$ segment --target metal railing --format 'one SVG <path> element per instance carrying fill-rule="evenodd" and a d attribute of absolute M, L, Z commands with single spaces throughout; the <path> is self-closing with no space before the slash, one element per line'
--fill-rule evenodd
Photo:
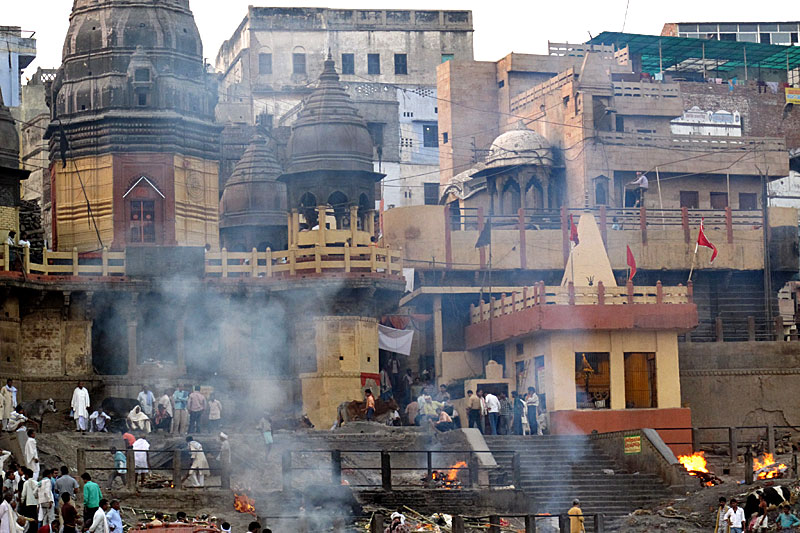
<path fill-rule="evenodd" d="M 680 342 L 737 342 L 770 341 L 795 341 L 800 340 L 800 334 L 797 329 L 786 329 L 782 315 L 770 320 L 763 317 L 748 316 L 744 318 L 728 317 L 719 317 L 712 319 L 700 319 L 696 328 L 692 331 L 678 336 Z"/>
<path fill-rule="evenodd" d="M 511 484 L 519 486 L 520 473 L 518 453 L 510 451 L 445 450 L 441 451 L 421 450 L 401 450 L 397 451 L 375 450 L 287 450 L 282 457 L 282 482 L 284 491 L 292 490 L 300 477 L 297 473 L 308 472 L 322 473 L 334 485 L 345 485 L 358 488 L 381 488 L 388 491 L 398 488 L 428 488 L 434 472 L 456 471 L 457 487 L 472 488 L 495 486 L 492 477 L 481 475 L 492 470 L 498 470 L 496 466 L 480 466 L 479 456 L 493 457 L 504 455 L 511 458 L 511 479 L 507 480 L 501 476 L 503 486 Z M 324 474 L 326 468 L 318 466 L 319 461 L 327 461 L 329 475 Z M 346 466 L 357 460 L 360 466 Z M 417 473 L 421 475 L 409 477 L 408 473 Z"/>

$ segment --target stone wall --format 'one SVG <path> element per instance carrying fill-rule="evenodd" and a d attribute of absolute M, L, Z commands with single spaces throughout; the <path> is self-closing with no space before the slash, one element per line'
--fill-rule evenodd
<path fill-rule="evenodd" d="M 795 395 L 800 388 L 800 344 L 791 342 L 731 342 L 727 343 L 684 343 L 679 346 L 682 403 L 692 409 L 692 424 L 696 427 L 720 426 L 781 425 L 800 426 L 800 408 Z"/>

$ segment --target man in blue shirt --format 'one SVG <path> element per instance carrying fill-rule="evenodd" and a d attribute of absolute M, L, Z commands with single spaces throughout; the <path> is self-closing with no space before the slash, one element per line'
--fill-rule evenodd
<path fill-rule="evenodd" d="M 188 417 L 187 406 L 189 393 L 188 392 L 183 385 L 179 385 L 175 392 L 173 394 L 173 415 L 171 431 L 172 434 L 185 434 L 188 430 Z"/>
<path fill-rule="evenodd" d="M 114 480 L 119 477 L 124 485 L 127 471 L 127 458 L 125 452 L 117 450 L 114 446 L 111 449 L 111 454 L 114 460 L 114 470 L 111 475 L 108 482 L 107 487 L 110 490 L 113 486 Z M 113 501 L 112 503 L 112 509 L 113 507 Z"/>
<path fill-rule="evenodd" d="M 800 519 L 792 513 L 789 505 L 784 505 L 781 510 L 781 511 L 776 520 L 779 531 L 794 531 L 794 528 L 800 526 Z"/>
<path fill-rule="evenodd" d="M 112 500 L 110 505 L 111 509 L 107 512 L 106 516 L 109 528 L 109 533 L 123 533 L 124 529 L 120 514 L 120 504 L 118 500 Z"/>

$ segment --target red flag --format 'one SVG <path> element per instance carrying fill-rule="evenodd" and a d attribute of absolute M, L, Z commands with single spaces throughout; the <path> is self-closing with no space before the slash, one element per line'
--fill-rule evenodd
<path fill-rule="evenodd" d="M 712 255 L 710 261 L 711 264 L 716 257 L 718 252 L 716 247 L 709 241 L 705 235 L 704 230 L 703 218 L 701 218 L 701 221 L 697 241 L 695 251 L 696 255 L 699 246 L 710 248 L 712 251 Z"/>
<path fill-rule="evenodd" d="M 630 269 L 629 281 L 632 280 L 635 275 L 637 270 L 636 266 L 636 262 L 634 256 L 630 247 L 626 245 L 627 251 L 627 264 Z"/>
<path fill-rule="evenodd" d="M 573 214 L 570 214 L 570 227 L 571 225 L 570 234 L 570 241 L 574 242 L 576 246 L 579 244 L 578 230 L 573 218 Z"/>

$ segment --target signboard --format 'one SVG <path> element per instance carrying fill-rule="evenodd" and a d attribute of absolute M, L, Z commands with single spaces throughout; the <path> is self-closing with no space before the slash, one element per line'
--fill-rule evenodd
<path fill-rule="evenodd" d="M 800 104 L 800 88 L 786 87 L 785 90 L 785 95 L 786 103 L 796 104 Z"/>
<path fill-rule="evenodd" d="M 641 453 L 642 449 L 641 435 L 629 435 L 624 437 L 624 454 L 637 454 Z"/>

